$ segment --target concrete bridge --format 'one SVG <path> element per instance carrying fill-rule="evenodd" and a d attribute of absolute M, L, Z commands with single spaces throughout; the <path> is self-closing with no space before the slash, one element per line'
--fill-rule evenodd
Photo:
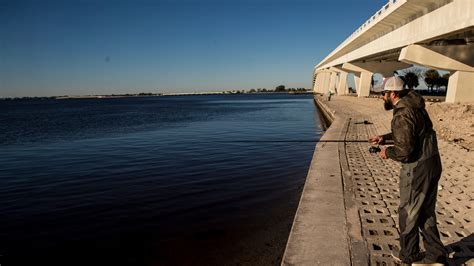
<path fill-rule="evenodd" d="M 358 97 L 365 97 L 369 95 L 372 75 L 378 73 L 385 77 L 392 76 L 394 71 L 408 68 L 415 64 L 421 66 L 448 71 L 451 73 L 447 90 L 446 102 L 474 102 L 474 1 L 470 0 L 391 0 L 372 16 L 314 68 L 313 75 L 313 91 L 320 93 L 326 93 L 329 89 L 339 95 L 348 93 L 347 77 L 348 73 L 353 73 Z"/>

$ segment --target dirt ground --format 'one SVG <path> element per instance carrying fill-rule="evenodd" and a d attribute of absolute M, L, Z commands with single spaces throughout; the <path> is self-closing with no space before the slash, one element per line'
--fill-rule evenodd
<path fill-rule="evenodd" d="M 452 104 L 440 102 L 426 102 L 426 108 L 429 113 L 439 138 L 443 139 L 449 142 L 453 142 L 470 151 L 474 151 L 474 104 Z"/>

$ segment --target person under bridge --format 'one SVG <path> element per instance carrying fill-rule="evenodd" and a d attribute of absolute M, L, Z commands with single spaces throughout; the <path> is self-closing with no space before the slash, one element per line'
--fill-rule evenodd
<path fill-rule="evenodd" d="M 379 136 L 374 136 L 368 139 L 373 144 L 383 144 L 388 140 L 393 140 L 393 145 L 382 148 L 379 154 L 381 158 L 394 160 L 401 163 L 400 178 L 400 205 L 398 210 L 400 235 L 400 245 L 401 249 L 399 255 L 402 265 L 439 265 L 446 264 L 447 252 L 440 239 L 440 235 L 437 226 L 435 210 L 438 186 L 442 170 L 441 160 L 438 149 L 436 133 L 425 107 L 424 99 L 413 90 L 406 89 L 403 79 L 397 77 L 390 77 L 384 81 L 383 97 L 385 110 L 393 110 L 393 117 L 391 123 L 391 133 Z M 423 256 L 420 252 L 420 232 L 426 252 Z"/>

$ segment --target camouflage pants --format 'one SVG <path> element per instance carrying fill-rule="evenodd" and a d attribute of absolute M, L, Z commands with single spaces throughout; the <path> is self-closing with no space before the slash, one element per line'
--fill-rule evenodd
<path fill-rule="evenodd" d="M 420 246 L 419 248 L 420 237 L 419 233 L 421 232 L 424 246 L 426 250 L 426 259 L 434 261 L 440 261 L 446 258 L 446 251 L 440 239 L 439 232 L 437 228 L 435 208 L 437 195 L 438 182 L 441 175 L 441 163 L 439 154 L 430 158 L 411 163 L 403 164 L 400 173 L 400 197 L 399 216 L 400 238 L 400 259 L 406 263 L 410 263 L 420 259 Z"/>

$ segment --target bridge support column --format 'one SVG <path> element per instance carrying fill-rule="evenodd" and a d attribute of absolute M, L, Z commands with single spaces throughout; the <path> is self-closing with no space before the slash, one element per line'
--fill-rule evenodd
<path fill-rule="evenodd" d="M 318 88 L 320 80 L 320 76 L 318 72 L 317 71 L 314 75 L 313 79 L 314 79 L 313 89 L 313 93 L 317 93 L 318 92 Z"/>
<path fill-rule="evenodd" d="M 351 63 L 344 63 L 342 67 L 344 69 L 354 73 L 354 77 L 357 91 L 358 97 L 365 97 L 369 96 L 370 92 L 370 88 L 372 79 L 373 72 L 371 72 L 367 70 L 357 66 Z"/>
<path fill-rule="evenodd" d="M 449 103 L 464 102 L 474 102 L 474 73 L 458 71 L 450 76 L 448 84 L 446 99 L 445 101 Z"/>
<path fill-rule="evenodd" d="M 323 94 L 327 93 L 329 89 L 330 84 L 330 80 L 331 76 L 330 72 L 326 71 L 323 74 L 323 84 L 321 92 Z"/>
<path fill-rule="evenodd" d="M 337 92 L 336 91 L 336 84 L 337 76 L 337 72 L 333 71 L 331 71 L 330 74 L 330 81 L 328 89 L 330 91 L 333 93 Z"/>
<path fill-rule="evenodd" d="M 339 72 L 340 76 L 339 77 L 339 83 L 337 89 L 338 96 L 339 95 L 344 95 L 349 94 L 347 82 L 348 73 L 344 71 Z"/>
<path fill-rule="evenodd" d="M 354 82 L 355 88 L 353 88 L 358 94 L 359 89 L 360 79 L 360 73 L 355 72 L 354 74 L 353 72 Z"/>
<path fill-rule="evenodd" d="M 369 96 L 373 72 L 361 72 L 360 75 L 360 79 L 359 84 L 357 90 L 358 88 L 357 94 L 358 92 L 358 97 L 365 97 Z"/>
<path fill-rule="evenodd" d="M 321 76 L 322 76 L 320 72 L 317 72 L 316 75 L 315 81 L 313 89 L 314 94 L 315 93 L 319 93 L 320 88 L 321 84 Z"/>
<path fill-rule="evenodd" d="M 474 48 L 473 44 L 467 44 L 465 45 L 456 45 L 432 47 L 428 48 L 420 45 L 410 45 L 402 49 L 402 50 L 398 59 L 404 62 L 417 64 L 437 69 L 449 70 L 455 72 L 449 79 L 448 87 L 447 91 L 446 102 L 452 103 L 463 102 L 474 102 L 474 61 L 469 56 Z"/>
<path fill-rule="evenodd" d="M 330 70 L 336 72 L 338 76 L 338 80 L 336 80 L 335 88 L 336 88 L 337 95 L 344 95 L 349 93 L 347 83 L 347 79 L 348 73 L 340 68 L 338 67 L 331 67 Z"/>
<path fill-rule="evenodd" d="M 337 68 L 331 68 L 331 70 L 321 70 L 316 72 L 316 76 L 315 83 L 313 87 L 313 91 L 317 93 L 325 94 L 329 91 L 336 92 L 340 95 L 346 94 L 348 93 L 347 80 L 347 75 L 348 73 L 344 71 Z M 339 83 L 338 80 L 338 74 L 339 76 Z"/>
<path fill-rule="evenodd" d="M 312 87 L 311 87 L 313 92 L 314 92 L 316 84 L 317 73 L 315 72 L 313 72 L 312 77 Z"/>
<path fill-rule="evenodd" d="M 329 85 L 329 81 L 328 72 L 324 70 L 320 71 L 318 71 L 316 75 L 316 79 L 314 87 L 314 92 L 322 94 L 326 93 Z"/>

